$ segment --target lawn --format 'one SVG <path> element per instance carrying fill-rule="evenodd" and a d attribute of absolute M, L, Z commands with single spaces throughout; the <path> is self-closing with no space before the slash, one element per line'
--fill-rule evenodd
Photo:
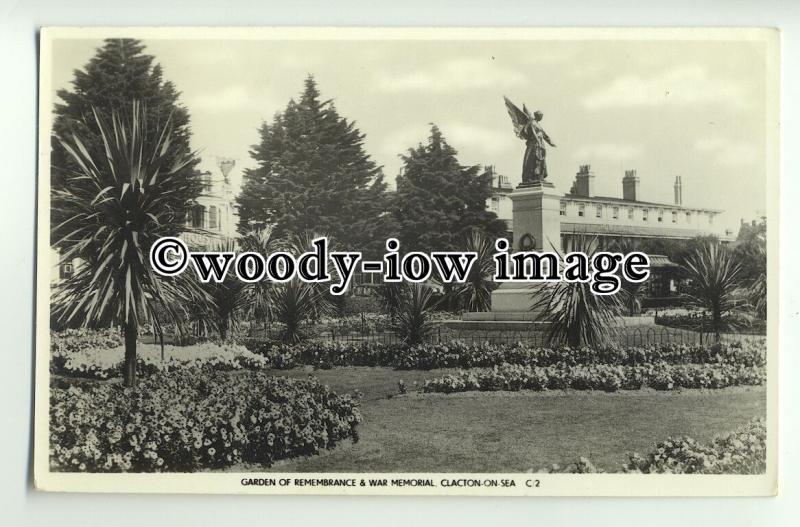
<path fill-rule="evenodd" d="M 413 382 L 440 375 L 446 371 L 400 371 L 384 368 L 351 367 L 316 371 L 306 368 L 273 372 L 277 375 L 304 377 L 311 373 L 340 393 L 356 390 L 363 392 L 362 411 L 365 421 L 359 426 L 360 442 L 346 444 L 320 456 L 281 462 L 268 470 L 287 472 L 523 472 L 575 461 L 581 456 L 589 457 L 599 468 L 615 472 L 625 462 L 628 451 L 648 452 L 655 442 L 677 435 L 688 435 L 699 441 L 709 441 L 714 435 L 733 430 L 754 417 L 765 417 L 765 387 L 746 387 L 715 390 L 686 390 L 682 392 L 628 391 L 612 393 L 576 391 L 526 392 L 473 392 L 458 394 L 409 394 L 398 396 L 397 382 L 402 378 L 411 392 L 415 389 Z M 263 467 L 247 467 L 246 470 L 262 471 Z"/>

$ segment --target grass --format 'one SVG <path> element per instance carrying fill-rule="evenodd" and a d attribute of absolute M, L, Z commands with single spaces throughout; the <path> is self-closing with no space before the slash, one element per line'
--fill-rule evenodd
<path fill-rule="evenodd" d="M 477 392 L 458 394 L 410 394 L 398 396 L 397 382 L 402 378 L 411 393 L 414 382 L 440 375 L 446 371 L 398 371 L 385 368 L 352 367 L 329 370 L 298 369 L 290 371 L 274 371 L 277 376 L 304 377 L 311 373 L 339 393 L 361 390 L 364 421 L 359 427 L 360 442 L 342 446 L 318 456 L 282 462 L 267 470 L 289 472 L 523 472 L 576 461 L 580 456 L 589 457 L 595 465 L 608 471 L 618 471 L 631 451 L 648 452 L 653 444 L 670 436 L 687 435 L 699 441 L 708 441 L 715 435 L 730 431 L 754 417 L 765 417 L 765 391 L 763 387 L 730 388 L 721 390 L 688 390 L 681 392 L 657 392 L 649 390 L 611 393 L 570 391 L 566 392 Z M 263 471 L 263 467 L 247 467 L 246 470 Z"/>

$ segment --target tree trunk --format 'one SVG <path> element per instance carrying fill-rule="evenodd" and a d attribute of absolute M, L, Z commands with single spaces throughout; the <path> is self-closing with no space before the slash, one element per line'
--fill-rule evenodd
<path fill-rule="evenodd" d="M 721 310 L 719 305 L 716 301 L 712 306 L 712 325 L 715 338 L 715 342 L 720 342 L 721 338 L 722 323 L 721 320 Z"/>
<path fill-rule="evenodd" d="M 225 342 L 227 337 L 228 331 L 228 319 L 224 319 L 220 321 L 219 329 L 220 337 L 223 342 Z"/>
<path fill-rule="evenodd" d="M 137 324 L 133 321 L 127 321 L 124 326 L 125 356 L 123 369 L 124 383 L 126 387 L 136 387 L 136 366 Z"/>

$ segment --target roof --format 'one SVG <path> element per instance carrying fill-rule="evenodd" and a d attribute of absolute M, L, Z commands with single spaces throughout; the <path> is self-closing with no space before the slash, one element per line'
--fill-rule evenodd
<path fill-rule="evenodd" d="M 677 263 L 672 262 L 667 256 L 663 255 L 649 255 L 650 265 L 651 268 L 660 268 L 679 267 Z"/>
<path fill-rule="evenodd" d="M 652 226 L 630 225 L 617 225 L 586 223 L 567 222 L 561 221 L 561 234 L 568 234 L 577 233 L 582 234 L 612 236 L 646 237 L 650 238 L 661 237 L 667 238 L 688 239 L 700 236 L 712 235 L 720 238 L 724 238 L 720 234 L 710 231 Z"/>
<path fill-rule="evenodd" d="M 592 196 L 588 197 L 575 194 L 571 194 L 567 193 L 562 197 L 570 200 L 587 201 L 600 201 L 616 203 L 630 206 L 634 205 L 676 209 L 691 210 L 720 213 L 723 211 L 719 209 L 713 209 L 701 207 L 693 207 L 681 205 L 635 200 L 630 200 L 616 197 L 596 196 Z"/>

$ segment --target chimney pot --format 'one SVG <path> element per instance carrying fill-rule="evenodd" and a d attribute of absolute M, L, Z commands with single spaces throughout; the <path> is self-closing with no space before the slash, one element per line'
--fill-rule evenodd
<path fill-rule="evenodd" d="M 682 187 L 681 176 L 676 176 L 674 184 L 674 201 L 675 205 L 682 205 Z"/>
<path fill-rule="evenodd" d="M 631 201 L 636 201 L 638 197 L 639 182 L 639 178 L 635 169 L 629 169 L 625 171 L 623 179 L 623 199 Z"/>
<path fill-rule="evenodd" d="M 593 189 L 594 174 L 591 171 L 591 166 L 587 164 L 585 165 L 580 165 L 578 173 L 577 172 L 573 188 L 572 193 L 582 197 L 590 197 L 594 194 Z"/>

